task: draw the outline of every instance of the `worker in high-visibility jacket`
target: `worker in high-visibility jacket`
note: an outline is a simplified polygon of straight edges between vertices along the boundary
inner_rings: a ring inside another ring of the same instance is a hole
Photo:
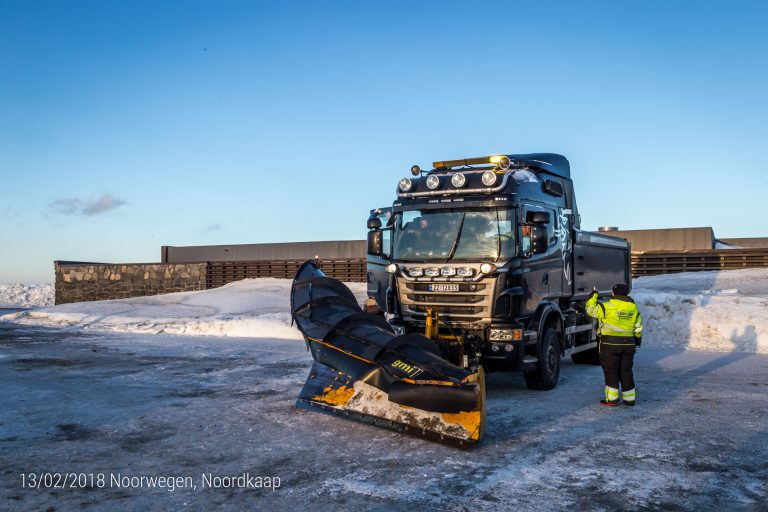
[[[613,287],[611,300],[599,303],[597,290],[595,288],[586,303],[586,313],[599,320],[599,359],[604,372],[605,379],[604,398],[601,403],[607,406],[615,406],[619,404],[619,385],[622,391],[621,397],[625,405],[634,406],[636,401],[636,392],[633,374],[633,361],[636,350],[640,348],[642,340],[642,317],[629,293],[629,288],[623,284],[618,284]]]

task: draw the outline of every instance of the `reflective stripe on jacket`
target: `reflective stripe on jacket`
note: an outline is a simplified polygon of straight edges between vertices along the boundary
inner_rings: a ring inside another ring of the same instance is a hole
[[[625,337],[642,337],[642,318],[634,302],[630,297],[620,296],[615,296],[606,302],[598,302],[597,293],[591,295],[586,304],[586,312],[591,316],[598,319],[600,323],[599,333],[606,336]]]

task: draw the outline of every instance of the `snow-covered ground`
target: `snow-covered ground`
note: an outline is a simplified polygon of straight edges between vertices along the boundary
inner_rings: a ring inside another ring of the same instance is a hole
[[[694,272],[643,277],[635,280],[633,295],[644,318],[644,344],[647,339],[649,346],[676,348],[683,346],[692,350],[753,352],[768,353],[768,268],[757,268],[714,272]]]
[[[291,326],[289,302],[290,279],[246,279],[212,290],[107,301],[69,304],[25,311],[4,316],[0,319],[21,324],[82,330],[187,335],[250,337],[302,340],[299,331]],[[710,351],[735,351],[768,353],[768,268],[711,272],[698,272],[644,277],[634,280],[634,297],[645,320],[644,348],[674,348]],[[361,301],[365,296],[365,283],[347,283]]]
[[[50,306],[54,304],[54,286],[51,284],[29,285],[21,284],[12,284],[8,285],[0,284],[0,308],[22,308]]]
[[[291,325],[289,292],[292,281],[287,279],[264,278],[238,281],[222,287],[204,291],[176,293],[127,299],[66,304],[0,316],[0,320],[45,327],[62,327],[71,329],[150,334],[163,333],[190,336],[252,337],[302,340],[300,332]],[[365,283],[346,283],[361,301],[366,297]]]

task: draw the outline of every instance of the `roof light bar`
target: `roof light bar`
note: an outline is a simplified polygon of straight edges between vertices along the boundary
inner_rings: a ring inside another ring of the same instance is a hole
[[[511,167],[511,161],[507,155],[492,155],[489,156],[456,160],[441,161],[433,162],[433,166],[437,169],[444,168],[450,168],[460,166],[465,166],[485,164],[493,164],[505,170]]]

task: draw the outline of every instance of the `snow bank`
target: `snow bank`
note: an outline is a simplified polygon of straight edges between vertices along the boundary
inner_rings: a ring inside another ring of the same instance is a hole
[[[290,339],[301,340],[300,332],[290,325],[289,294],[291,279],[249,279],[211,290],[108,301],[69,304],[5,315],[0,320],[40,326],[142,333],[166,333],[184,335],[226,336]],[[645,320],[644,347],[656,347],[712,351],[736,351],[768,353],[768,268],[709,272],[699,272],[643,277],[635,280],[633,295]],[[347,283],[361,302],[365,297],[365,283]]]
[[[267,278],[242,280],[216,289],[194,292],[179,293],[115,300],[67,304],[1,316],[0,320],[36,326],[121,332],[146,333],[165,333],[183,335],[250,337],[302,340],[301,334],[295,327],[291,327],[289,296],[292,280]],[[362,301],[366,296],[366,283],[346,283]]]
[[[685,273],[643,277],[634,280],[632,294],[644,318],[644,342],[654,347],[686,348],[691,350],[755,352],[768,353],[768,268]]]
[[[0,285],[0,308],[23,308],[32,307],[49,306],[54,304],[54,286],[51,284],[33,285],[14,284],[10,285]]]

